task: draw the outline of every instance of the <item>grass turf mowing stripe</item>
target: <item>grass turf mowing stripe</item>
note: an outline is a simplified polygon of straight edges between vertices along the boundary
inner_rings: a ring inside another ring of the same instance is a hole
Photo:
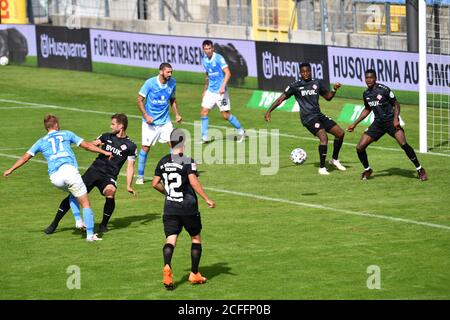
[[[208,187],[204,186],[203,189],[219,193],[229,194],[237,196],[250,198],[293,205],[323,210],[343,214],[365,217],[389,220],[390,221],[400,222],[424,226],[446,230],[450,231],[450,226],[441,225],[427,222],[423,222],[407,219],[389,216],[381,215],[359,212],[336,208],[320,205],[308,203],[289,200],[288,199],[268,197],[255,194],[241,192],[229,190],[218,188]],[[17,159],[21,157],[19,156],[0,153],[0,157],[5,157]],[[41,160],[36,160],[32,160],[33,161],[46,164],[48,162]],[[79,169],[88,169],[85,167],[79,167]],[[123,173],[120,173],[121,176],[127,176]],[[150,180],[152,178],[144,177]]]
[[[49,108],[80,112],[92,113],[106,115],[111,115],[111,113],[102,111],[90,110],[68,107],[35,103],[13,100],[4,99],[0,99],[0,102],[5,102],[21,104],[27,104],[34,107],[39,108]],[[277,135],[281,137],[300,139],[312,141],[317,141],[317,139],[315,138],[298,136],[294,135],[279,133],[277,134],[273,133],[269,133],[272,135]],[[371,148],[374,149],[399,152],[403,152],[402,148],[390,148],[382,147],[371,145]],[[433,152],[428,152],[425,154],[436,156],[450,157],[450,154],[446,154]],[[183,125],[184,124],[195,126],[199,126],[202,124],[198,123],[198,124],[190,122],[183,121]],[[224,126],[210,125],[208,126],[212,128],[223,129],[229,128]],[[139,119],[143,117],[136,115],[126,115],[130,118],[137,118]],[[356,147],[356,144],[344,142],[343,144],[349,146]],[[255,128],[258,129],[268,129],[266,128]],[[419,152],[419,149],[414,151]]]

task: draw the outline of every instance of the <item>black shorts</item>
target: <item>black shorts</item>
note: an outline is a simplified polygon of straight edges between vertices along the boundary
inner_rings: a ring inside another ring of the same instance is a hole
[[[202,227],[200,213],[194,215],[169,215],[163,214],[163,221],[165,236],[167,237],[171,235],[177,235],[181,233],[183,226],[191,237],[200,234]]]
[[[100,172],[93,167],[89,167],[87,171],[83,174],[82,179],[86,186],[88,193],[95,187],[97,187],[101,194],[103,195],[103,191],[107,185],[112,185],[117,188],[117,184],[115,179]]]
[[[306,123],[302,122],[304,126],[305,127],[315,136],[320,129],[325,129],[327,133],[328,132],[329,132],[331,128],[335,126],[337,123],[329,117],[323,114],[319,114],[321,115],[318,115],[314,118]]]
[[[374,121],[370,126],[364,133],[369,136],[375,141],[377,141],[387,132],[390,136],[394,137],[396,132],[400,130],[404,130],[401,128],[395,128],[393,124],[393,121],[384,122],[380,122]]]

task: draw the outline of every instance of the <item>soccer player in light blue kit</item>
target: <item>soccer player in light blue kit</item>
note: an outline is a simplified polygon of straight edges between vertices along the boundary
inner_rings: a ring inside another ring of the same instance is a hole
[[[202,143],[208,143],[208,127],[209,123],[208,116],[210,110],[217,105],[224,119],[228,121],[237,131],[238,135],[237,142],[242,142],[245,136],[245,132],[237,118],[229,112],[231,108],[227,87],[231,74],[230,70],[224,58],[219,54],[214,52],[213,42],[209,40],[205,40],[202,44],[204,55],[202,59],[202,63],[206,71],[205,84],[202,101],[201,118],[202,126],[201,124]]]
[[[49,134],[41,138],[20,158],[16,161],[12,167],[3,173],[6,178],[15,170],[23,165],[40,151],[48,162],[48,174],[53,185],[65,191],[68,191],[76,198],[83,209],[83,219],[86,225],[87,236],[86,240],[90,242],[101,240],[94,232],[94,219],[93,212],[90,206],[86,187],[78,171],[78,165],[74,154],[71,148],[72,142],[88,151],[101,153],[108,157],[112,158],[112,153],[101,149],[77,136],[73,132],[65,130],[60,131],[59,121],[57,117],[53,115],[46,115],[44,119],[44,125]],[[78,217],[76,217],[76,227],[80,229],[84,226],[78,212]],[[75,203],[70,205],[76,205]]]
[[[155,145],[158,140],[161,143],[168,143],[170,148],[170,135],[173,129],[173,125],[169,115],[169,103],[175,114],[177,123],[181,122],[182,118],[178,110],[176,100],[176,81],[172,77],[173,67],[168,63],[162,63],[159,68],[159,75],[148,79],[141,88],[137,97],[137,103],[139,110],[142,114],[142,144],[138,160],[138,176],[136,180],[136,184],[144,184],[144,174],[148,153],[151,146]]]

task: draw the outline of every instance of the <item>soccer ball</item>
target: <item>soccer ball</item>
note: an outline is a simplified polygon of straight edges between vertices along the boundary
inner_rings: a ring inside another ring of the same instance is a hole
[[[296,164],[301,164],[305,162],[307,158],[307,154],[304,150],[300,148],[297,148],[291,151],[290,157],[291,161]]]
[[[7,56],[2,56],[4,57],[0,57],[0,65],[4,66],[8,64],[9,62],[9,60]]]

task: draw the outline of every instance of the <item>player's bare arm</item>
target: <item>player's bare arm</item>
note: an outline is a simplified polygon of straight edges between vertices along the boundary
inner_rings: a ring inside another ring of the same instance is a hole
[[[145,98],[140,95],[138,95],[137,98],[137,102],[138,108],[141,113],[148,124],[150,124],[153,122],[153,118],[146,113],[144,104]]]
[[[127,183],[127,192],[131,193],[134,196],[136,196],[136,194],[135,190],[131,187],[134,174],[134,165],[135,161],[133,160],[128,160],[127,165],[126,179]]]
[[[286,100],[286,95],[283,93],[278,99],[273,102],[271,106],[267,111],[265,114],[265,121],[269,122],[271,119],[271,112],[275,109],[285,100]]]
[[[32,157],[30,154],[26,153],[25,154],[21,156],[22,157],[18,159],[11,168],[5,171],[4,170],[3,176],[6,177],[7,177],[14,171],[18,168],[20,167],[30,160]]]
[[[160,182],[161,182],[161,177],[157,176],[154,176],[152,180],[152,187],[164,195],[165,194],[164,189],[164,188]]]
[[[188,178],[191,185],[195,192],[203,198],[210,208],[215,208],[216,205],[214,201],[210,199],[209,198],[204,191],[199,181],[197,176],[194,174],[189,174]]]
[[[223,70],[224,74],[224,79],[222,84],[219,90],[219,94],[223,94],[225,93],[226,87],[231,77],[231,73],[229,67],[225,67]]]
[[[400,105],[397,100],[393,105],[394,117],[393,124],[395,128],[400,128],[399,116],[400,114]]]
[[[176,99],[174,98],[170,100],[171,107],[175,114],[176,120],[177,123],[181,123],[182,119],[182,117],[179,112],[178,109],[176,101]]]
[[[99,139],[97,139],[91,142],[91,143],[96,146],[99,147],[103,144],[101,140]]]
[[[89,142],[83,141],[82,141],[80,145],[83,149],[93,152],[101,153],[102,154],[106,156],[110,159],[113,157],[113,154],[110,152],[102,149]]]
[[[353,132],[353,131],[358,124],[370,114],[371,110],[369,108],[365,108],[361,113],[359,117],[356,119],[354,123],[349,126],[348,125],[347,131],[349,132]]]
[[[335,83],[332,90],[331,91],[326,93],[327,94],[322,95],[327,101],[331,101],[334,97],[337,91],[341,86],[341,84],[339,83]]]

